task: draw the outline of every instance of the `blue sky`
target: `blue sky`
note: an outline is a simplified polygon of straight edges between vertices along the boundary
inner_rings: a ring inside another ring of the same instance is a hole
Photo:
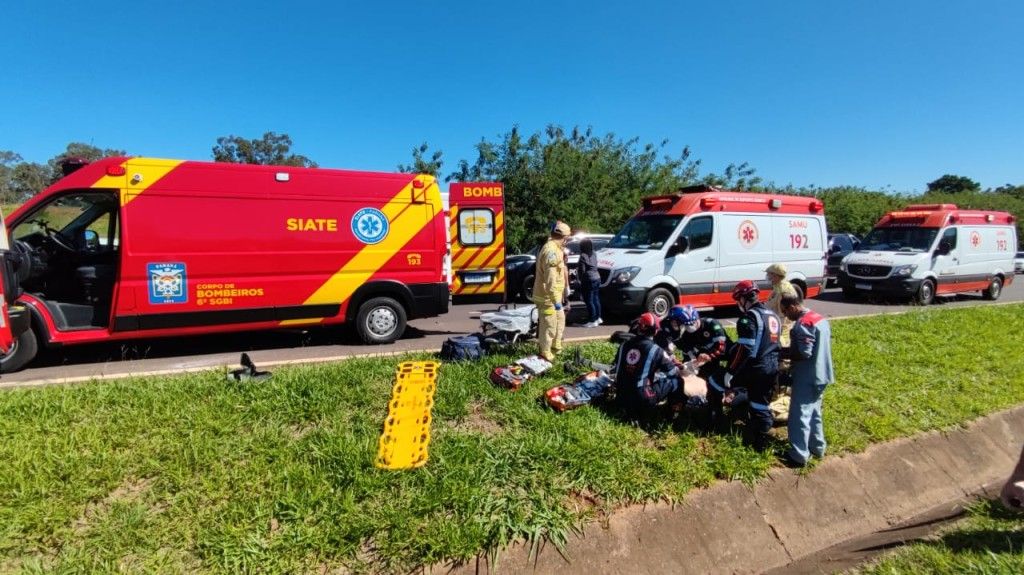
[[[515,125],[529,134],[550,124],[590,126],[596,131],[655,143],[667,138],[672,152],[688,145],[707,170],[721,171],[729,162],[749,162],[765,180],[779,184],[852,185],[912,192],[946,173],[969,176],[987,187],[1024,181],[1024,2],[935,0],[648,2],[293,2],[130,2],[126,3],[12,2],[3,8],[4,81],[0,93],[0,147],[43,162],[73,140],[126,150],[133,155],[209,160],[216,138],[229,133],[255,139],[268,130],[290,134],[294,149],[324,166],[385,171],[411,160],[411,148],[425,141],[444,152],[445,172],[475,155],[473,145],[482,138],[492,140]]]

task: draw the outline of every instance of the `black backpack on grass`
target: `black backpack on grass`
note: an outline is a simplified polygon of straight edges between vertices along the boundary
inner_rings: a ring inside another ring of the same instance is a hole
[[[441,349],[441,359],[445,361],[461,361],[465,360],[474,361],[479,360],[487,355],[486,348],[483,335],[478,333],[461,336],[451,337],[444,342]]]

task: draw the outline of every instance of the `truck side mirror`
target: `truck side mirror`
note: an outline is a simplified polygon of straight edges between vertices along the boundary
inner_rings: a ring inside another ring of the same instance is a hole
[[[676,255],[684,253],[688,250],[689,246],[688,238],[684,236],[680,236],[676,241],[669,249],[667,253],[666,257],[673,257]]]
[[[91,229],[87,229],[83,231],[84,247],[89,250],[95,250],[99,248],[99,237],[97,232]]]
[[[945,240],[941,240],[936,250],[936,255],[948,255],[951,250],[951,246],[949,242]]]

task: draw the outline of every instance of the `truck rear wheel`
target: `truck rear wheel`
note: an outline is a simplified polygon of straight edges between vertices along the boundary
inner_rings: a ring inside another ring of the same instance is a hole
[[[376,297],[368,300],[359,307],[356,318],[356,330],[362,341],[368,344],[384,344],[393,342],[403,335],[406,325],[407,317],[403,306],[397,301],[389,297]]]
[[[1002,280],[997,276],[992,279],[990,284],[987,289],[982,291],[983,298],[987,300],[997,300],[1001,294]]]
[[[38,340],[32,328],[27,329],[14,340],[12,349],[6,354],[0,357],[0,373],[10,373],[20,370],[36,356],[38,351]]]

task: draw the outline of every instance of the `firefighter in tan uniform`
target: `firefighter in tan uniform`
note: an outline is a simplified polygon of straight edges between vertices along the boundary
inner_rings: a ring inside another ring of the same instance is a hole
[[[766,307],[774,312],[782,321],[782,327],[780,341],[782,347],[789,348],[789,334],[794,322],[786,317],[781,311],[781,299],[786,296],[797,297],[796,289],[793,284],[785,279],[787,268],[782,264],[776,263],[769,266],[765,270],[767,278],[772,283],[772,290],[769,299],[765,302]]]
[[[564,257],[563,247],[571,231],[568,225],[559,221],[552,228],[549,239],[538,253],[532,301],[537,305],[539,316],[538,336],[539,344],[539,355],[550,362],[561,351],[563,334],[565,327],[565,311],[563,304],[567,282],[568,272]]]

